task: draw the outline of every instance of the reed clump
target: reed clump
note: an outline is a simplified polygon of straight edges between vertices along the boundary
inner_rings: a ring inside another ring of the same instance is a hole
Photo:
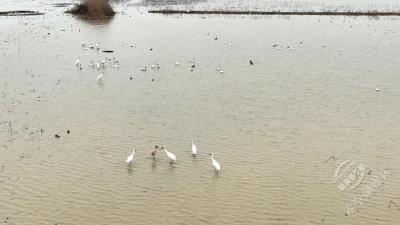
[[[110,0],[83,0],[82,2],[76,5],[71,9],[66,12],[72,14],[81,16],[90,19],[101,19],[113,17],[115,14],[115,12],[112,7],[109,1]]]

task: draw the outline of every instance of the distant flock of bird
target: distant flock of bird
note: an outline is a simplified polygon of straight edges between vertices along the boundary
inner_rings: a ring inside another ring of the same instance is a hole
[[[108,63],[110,67],[113,67],[119,69],[119,61],[115,59],[115,57],[111,59],[112,58],[106,58],[102,60],[98,60],[97,64],[92,60],[90,60],[89,67],[94,68],[92,69],[96,68],[99,70],[103,68],[105,68],[106,63]],[[83,42],[82,41],[81,45],[84,50],[91,49],[93,49],[100,50],[100,46],[98,42],[94,45],[87,45],[87,43]],[[82,65],[80,61],[80,57],[77,57],[77,59],[75,62],[75,66],[81,70],[83,69]],[[189,71],[193,71],[196,66],[195,59],[193,58],[188,62],[192,64],[191,66],[191,70]],[[104,73],[101,73],[101,74],[97,76],[96,80],[100,82],[102,82],[104,77]],[[150,66],[151,69],[160,69],[160,65],[161,64],[157,63]],[[284,48],[283,47],[278,45],[279,44],[275,44],[271,47],[275,48],[279,50],[283,50]],[[219,72],[223,75],[224,71],[220,65],[219,68],[215,70]],[[147,72],[147,66],[140,70],[143,72]],[[253,60],[250,59],[249,63],[252,67],[254,64]],[[379,84],[375,89],[375,91],[379,92],[380,90]],[[291,50],[295,50],[295,48],[288,46],[286,48]],[[136,44],[132,45],[129,46],[133,48],[136,48]],[[177,60],[175,63],[176,66],[180,65],[180,64]],[[209,33],[205,35],[210,35],[214,33]],[[225,42],[223,43],[225,44],[229,44],[231,43]],[[153,47],[148,50],[153,51]],[[102,51],[105,52],[114,52],[112,51]],[[215,37],[215,41],[219,38]],[[120,45],[122,46],[125,44],[121,43]],[[131,81],[134,78],[130,77]],[[301,45],[304,42],[300,42]],[[326,47],[324,44],[322,47]],[[154,79],[151,80],[154,81]]]
[[[175,155],[171,152],[168,151],[165,146],[164,146],[160,148],[158,147],[160,146],[156,145],[150,154],[151,154],[152,157],[154,161],[158,150],[164,150],[167,156],[170,160],[170,164],[171,164],[175,163],[177,159]],[[215,154],[211,153],[211,158],[212,166],[213,166],[216,173],[218,174],[221,168],[219,163],[218,161],[214,159],[214,155]],[[130,154],[127,158],[125,162],[129,165],[132,163],[136,152],[136,150],[133,150],[132,154]],[[197,147],[194,143],[193,139],[192,142],[192,155],[194,158],[198,154]]]
[[[92,68],[92,69],[97,68],[97,70],[104,69],[107,63],[111,67],[119,69],[119,61],[114,58],[108,58],[106,57],[105,59],[96,61],[95,63],[92,59],[88,65],[88,66]],[[83,50],[93,49],[98,50],[100,50],[100,46],[98,42],[94,45],[89,45],[85,42],[82,42],[81,45]],[[82,64],[79,57],[78,56],[74,64],[77,68],[81,70],[83,69]],[[190,71],[194,71],[196,67],[195,59],[194,58],[188,61],[190,64],[191,62]],[[160,69],[160,65],[161,64],[157,63],[156,64],[152,64],[149,68],[154,69]],[[96,78],[99,82],[103,81],[104,73],[102,73]],[[215,70],[222,74],[224,71],[221,66]],[[147,66],[140,70],[143,72],[147,72]],[[180,62],[176,61],[175,64],[176,66],[180,65]],[[252,60],[248,61],[252,66],[254,64]],[[132,47],[136,48],[136,44],[132,45],[129,46]],[[148,50],[153,51],[153,47]],[[105,52],[114,52],[112,51],[102,51]],[[224,44],[229,44],[228,42],[224,42]],[[123,46],[123,42],[119,45]],[[132,77],[129,78],[132,79]],[[206,34],[209,35],[211,34]]]

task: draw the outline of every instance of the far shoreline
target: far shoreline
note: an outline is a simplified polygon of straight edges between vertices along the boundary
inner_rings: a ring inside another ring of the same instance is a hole
[[[315,15],[320,16],[400,16],[400,11],[398,12],[394,11],[390,12],[380,11],[370,11],[366,12],[358,11],[338,12],[330,11],[242,11],[220,10],[174,10],[166,9],[164,10],[149,10],[148,13],[159,14],[210,14],[241,15],[286,15],[307,16],[311,16]]]

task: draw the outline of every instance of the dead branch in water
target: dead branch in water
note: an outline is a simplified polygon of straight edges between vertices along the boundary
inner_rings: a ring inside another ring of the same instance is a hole
[[[332,159],[334,162],[336,159],[337,158],[333,155],[332,155],[324,162],[326,163],[330,161]]]
[[[241,11],[219,10],[174,10],[167,9],[163,10],[152,10],[148,11],[149,13],[168,14],[218,14],[241,15],[289,15],[304,16],[308,15],[329,16],[400,16],[400,12],[392,11],[394,12],[376,11],[370,11],[366,12],[358,11],[345,11],[341,12],[329,11],[288,11]]]
[[[390,202],[388,206],[388,208],[392,208],[391,207],[392,204],[396,206],[397,210],[400,210],[400,208],[397,203],[392,200],[390,200]]]

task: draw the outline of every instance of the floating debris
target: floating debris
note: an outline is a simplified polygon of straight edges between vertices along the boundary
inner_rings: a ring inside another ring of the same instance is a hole
[[[324,162],[326,163],[330,161],[331,160],[335,161],[336,159],[336,157],[332,155]]]
[[[392,200],[390,200],[388,207],[389,208],[391,208],[392,203],[397,209],[398,210],[400,210],[400,208],[398,204]]]
[[[106,53],[113,53],[115,51],[111,50],[104,50],[101,52]]]
[[[70,3],[53,3],[55,4],[50,4],[54,7],[62,7],[60,8],[68,7],[74,4]]]

